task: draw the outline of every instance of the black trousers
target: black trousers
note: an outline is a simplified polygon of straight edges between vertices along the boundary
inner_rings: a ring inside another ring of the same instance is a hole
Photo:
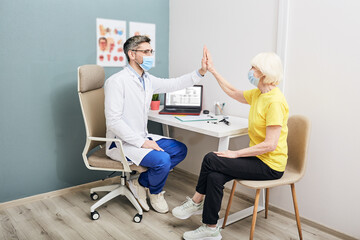
[[[200,174],[196,188],[197,193],[206,195],[204,202],[204,208],[202,218],[203,224],[217,224],[219,216],[218,214],[220,210],[223,194],[224,184],[229,181],[234,179],[253,180],[270,180],[282,178],[283,172],[279,172],[272,169],[256,157],[227,158],[218,157],[215,153],[211,152],[204,156],[201,168]]]

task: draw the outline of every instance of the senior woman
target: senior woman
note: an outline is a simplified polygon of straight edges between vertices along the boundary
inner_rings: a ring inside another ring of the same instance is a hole
[[[185,232],[183,236],[185,240],[194,239],[211,239],[216,240],[221,239],[220,229],[216,226],[219,216],[223,194],[224,184],[229,181],[234,179],[255,180],[271,180],[281,178],[285,169],[287,161],[287,138],[288,104],[283,94],[277,86],[283,77],[283,70],[280,58],[274,53],[261,53],[255,56],[251,62],[251,68],[248,73],[248,79],[256,88],[246,91],[242,91],[235,88],[227,81],[215,70],[210,53],[206,49],[207,61],[207,68],[213,75],[224,92],[234,99],[242,103],[250,105],[248,133],[250,140],[249,147],[235,151],[229,150],[222,152],[210,152],[204,157],[195,193],[192,198],[187,197],[187,200],[181,205],[172,209],[172,214],[176,217],[182,219],[186,219],[195,214],[202,214],[202,219],[203,225],[194,231]]]

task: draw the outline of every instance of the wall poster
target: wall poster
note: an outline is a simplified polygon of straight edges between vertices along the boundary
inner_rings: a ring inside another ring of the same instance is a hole
[[[130,22],[129,25],[129,37],[131,37],[137,35],[144,35],[148,36],[151,40],[150,44],[155,52],[156,45],[155,30],[155,24],[147,23],[134,22]],[[155,59],[156,59],[155,56],[156,52],[153,54],[154,58]],[[157,61],[154,61],[154,65],[155,67],[155,62]]]
[[[123,50],[123,45],[126,40],[126,21],[114,20],[97,18],[96,21],[96,36],[97,52],[97,65],[108,67],[122,67],[126,65],[126,57]]]

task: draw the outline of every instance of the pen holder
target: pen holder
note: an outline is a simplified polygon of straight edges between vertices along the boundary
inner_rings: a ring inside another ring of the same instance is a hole
[[[214,105],[215,115],[224,115],[224,109],[225,103],[214,102],[216,103]]]

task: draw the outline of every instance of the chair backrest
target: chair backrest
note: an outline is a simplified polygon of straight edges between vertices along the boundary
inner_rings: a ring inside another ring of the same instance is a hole
[[[310,121],[306,117],[298,115],[294,115],[289,118],[288,123],[288,140],[287,138],[288,146],[288,162],[286,168],[296,172],[300,174],[300,179],[304,175],[306,166],[308,145],[310,132]]]
[[[105,75],[104,70],[101,66],[95,65],[83,65],[78,68],[78,92],[82,111],[85,124],[86,132],[87,137],[106,137],[106,123],[104,111],[104,91],[103,87],[105,79]],[[104,142],[91,141],[87,148],[85,153]]]

